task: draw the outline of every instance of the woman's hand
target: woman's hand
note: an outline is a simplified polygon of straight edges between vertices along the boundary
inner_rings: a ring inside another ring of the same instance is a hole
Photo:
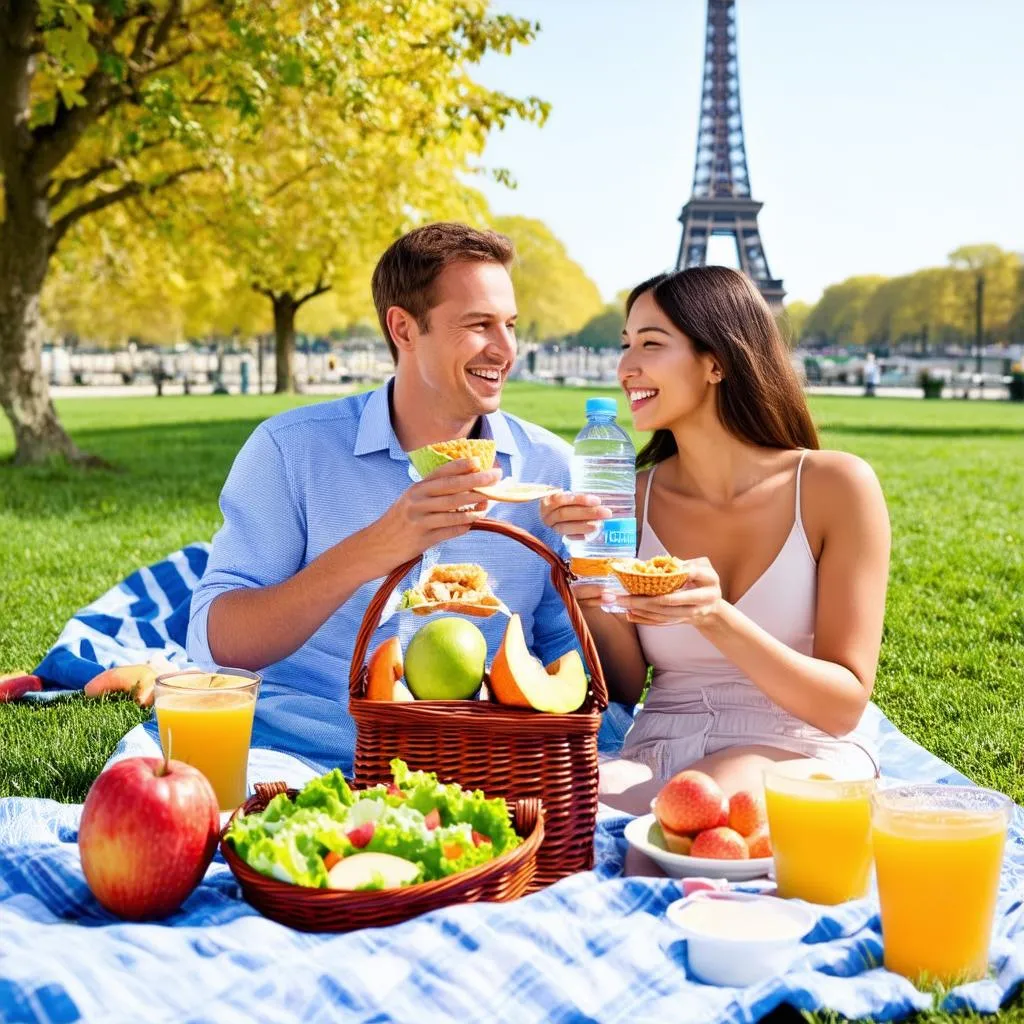
[[[612,517],[612,510],[600,504],[600,499],[594,495],[557,492],[543,498],[540,505],[541,518],[545,525],[562,535],[571,538],[584,538],[594,531],[600,521]]]
[[[627,619],[637,625],[657,625],[689,624],[699,628],[709,625],[717,619],[726,603],[722,596],[718,574],[705,556],[685,563],[690,575],[682,588],[666,595],[656,596],[623,595],[616,598],[618,603],[627,610]]]
[[[578,583],[572,584],[572,593],[583,612],[601,611],[602,597],[607,594],[606,587],[599,583]]]

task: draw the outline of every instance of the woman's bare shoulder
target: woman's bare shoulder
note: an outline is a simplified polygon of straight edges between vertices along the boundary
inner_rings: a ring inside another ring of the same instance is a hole
[[[803,508],[813,516],[815,512],[820,512],[823,524],[831,519],[833,514],[848,515],[854,508],[867,509],[885,509],[885,501],[880,482],[872,466],[863,458],[848,452],[833,450],[815,450],[808,452],[805,460],[802,481],[806,498]]]

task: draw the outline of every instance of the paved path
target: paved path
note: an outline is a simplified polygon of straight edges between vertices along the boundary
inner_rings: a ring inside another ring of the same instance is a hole
[[[51,396],[56,399],[130,397],[156,397],[155,385],[121,385],[50,386]],[[855,397],[863,396],[863,387],[850,385],[836,385],[828,386],[816,385],[805,388],[806,394],[813,395]],[[328,396],[352,393],[354,385],[336,384],[308,385],[304,390],[305,394]],[[922,395],[921,389],[914,387],[887,387],[878,389],[878,398],[905,398],[920,399]],[[1008,398],[1006,388],[989,387],[984,389],[970,388],[970,398],[991,400]],[[163,393],[168,396],[183,394],[183,385],[179,382],[164,384]],[[191,393],[195,395],[212,395],[213,385],[206,383],[192,386]],[[961,389],[946,387],[943,397],[961,399],[963,394]],[[237,388],[230,388],[231,395],[238,394]],[[258,392],[250,391],[250,395]]]
[[[156,385],[124,385],[51,386],[50,391],[52,397],[56,399],[81,398],[144,397],[157,397]],[[340,395],[349,393],[354,389],[352,385],[340,384],[324,384],[322,385],[307,385],[303,393],[321,395]],[[180,382],[164,383],[163,392],[165,396],[183,396],[183,386]],[[191,385],[191,395],[212,395],[214,386],[208,383]],[[229,388],[230,394],[235,395],[239,393],[237,388]],[[263,394],[270,394],[273,388],[267,388]],[[255,390],[250,390],[249,395],[259,394]]]

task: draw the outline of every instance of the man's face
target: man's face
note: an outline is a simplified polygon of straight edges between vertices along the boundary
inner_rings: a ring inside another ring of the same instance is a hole
[[[428,392],[423,399],[436,402],[446,415],[469,420],[498,410],[503,385],[515,361],[517,346],[514,330],[517,312],[512,282],[506,269],[499,263],[459,262],[447,266],[435,283],[434,296],[436,303],[429,311],[426,332],[413,325],[410,331],[411,346],[400,354],[400,364],[406,362]]]

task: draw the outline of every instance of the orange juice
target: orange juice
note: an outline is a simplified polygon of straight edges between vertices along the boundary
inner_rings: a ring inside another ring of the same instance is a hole
[[[871,821],[870,796],[874,786],[874,779],[808,778],[814,767],[795,762],[784,762],[765,771],[766,806],[779,896],[830,905],[866,896],[871,866]]]
[[[933,786],[904,786],[876,794],[873,822],[874,852],[880,901],[885,967],[911,979],[924,978],[949,985],[983,977],[987,971],[988,953],[1011,801],[999,794],[971,787]]]
[[[247,764],[259,678],[248,673],[242,676],[227,672],[212,674],[191,672],[162,676],[156,681],[155,706],[162,747],[167,756],[187,763],[199,769],[212,784],[221,810],[233,810],[246,800]]]

